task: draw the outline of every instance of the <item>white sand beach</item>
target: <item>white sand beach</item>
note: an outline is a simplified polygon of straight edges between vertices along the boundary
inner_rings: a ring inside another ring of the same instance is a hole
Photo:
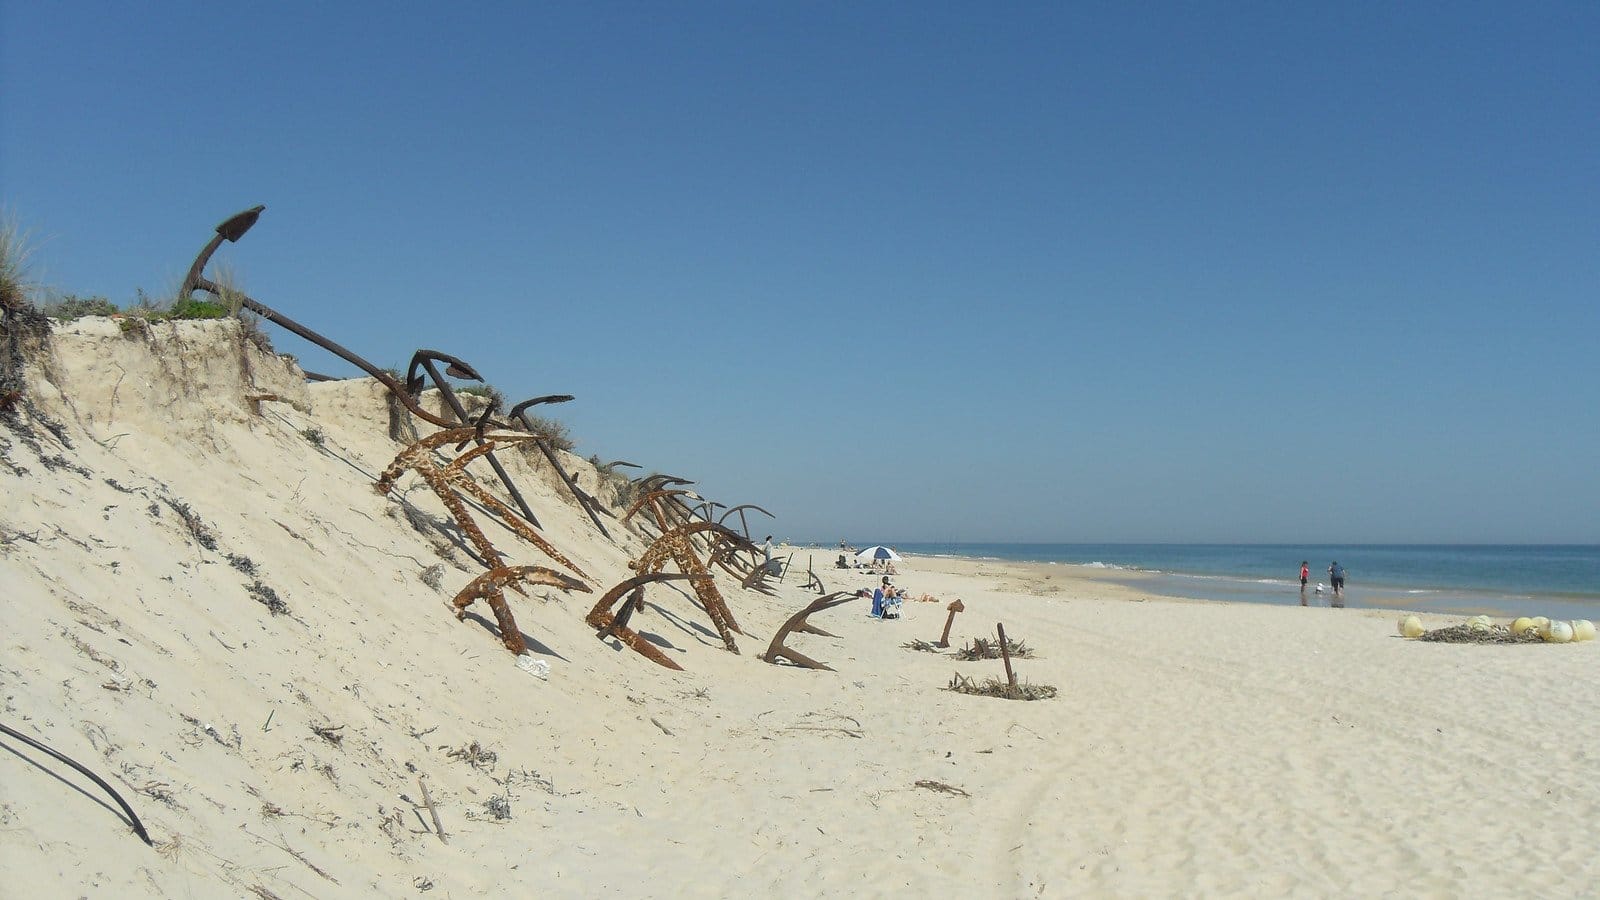
[[[1158,600],[1075,567],[909,557],[895,580],[913,595],[900,621],[875,621],[860,600],[811,617],[834,637],[796,633],[789,644],[837,671],[769,664],[758,658],[783,622],[817,595],[802,586],[808,561],[829,591],[870,586],[876,576],[832,568],[835,550],[779,547],[794,563],[770,596],[715,577],[743,632],[732,654],[685,591],[653,584],[632,623],[684,669],[673,672],[594,632],[583,616],[649,544],[638,524],[604,519],[616,540],[604,539],[539,458],[500,454],[541,520],[543,537],[590,575],[591,594],[537,586],[507,599],[548,679],[517,668],[483,602],[458,623],[448,601],[483,568],[469,557],[438,499],[411,473],[386,497],[372,486],[398,452],[382,388],[370,379],[307,384],[293,363],[250,347],[232,322],[167,324],[128,334],[114,320],[90,318],[57,328],[51,352],[29,365],[29,395],[72,444],[36,427],[35,446],[0,426],[0,721],[97,771],[134,807],[155,845],[141,843],[108,796],[68,767],[8,736],[0,745],[0,897],[218,897],[1241,896],[1593,896],[1599,868],[1592,831],[1600,816],[1599,725],[1590,696],[1600,645],[1453,646],[1400,639],[1393,612]],[[1003,677],[1002,664],[906,648],[937,637],[956,598],[952,649],[1004,629],[1034,653],[1013,662],[1020,680],[1059,689],[1052,699],[1024,702],[947,691],[953,675]],[[512,564],[555,564],[476,508],[476,520]],[[563,454],[582,487],[610,502],[591,464]],[[406,505],[440,527],[414,528]],[[423,782],[445,833],[435,835]]]

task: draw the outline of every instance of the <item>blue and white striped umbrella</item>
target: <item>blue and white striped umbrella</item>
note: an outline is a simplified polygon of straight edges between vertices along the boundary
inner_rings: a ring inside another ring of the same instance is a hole
[[[880,545],[876,545],[860,551],[855,554],[857,560],[902,560],[901,556],[891,549]]]

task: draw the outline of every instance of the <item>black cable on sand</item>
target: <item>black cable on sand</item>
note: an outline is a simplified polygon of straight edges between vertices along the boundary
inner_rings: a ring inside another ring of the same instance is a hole
[[[94,773],[74,760],[46,745],[1,723],[0,731],[52,756],[69,765],[92,780],[113,797],[127,815],[138,836],[148,845],[153,847],[153,843],[142,823],[127,802],[106,782]]]

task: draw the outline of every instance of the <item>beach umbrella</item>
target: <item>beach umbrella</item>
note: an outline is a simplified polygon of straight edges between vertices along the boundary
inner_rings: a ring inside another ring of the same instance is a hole
[[[880,545],[876,545],[860,551],[855,554],[857,560],[902,560],[901,556],[891,549]]]

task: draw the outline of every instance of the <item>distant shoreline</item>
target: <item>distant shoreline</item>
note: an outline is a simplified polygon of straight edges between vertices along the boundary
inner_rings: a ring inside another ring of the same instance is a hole
[[[1325,570],[1331,558],[1343,559],[1351,572],[1346,601],[1352,607],[1458,614],[1533,615],[1589,618],[1600,617],[1600,546],[1583,544],[1382,545],[965,543],[905,543],[891,545],[912,556],[1010,564],[1071,566],[1076,576],[1168,598],[1297,606],[1300,602],[1298,580],[1292,576],[1301,559],[1310,557],[1311,576],[1307,604],[1327,607],[1332,599]],[[814,547],[817,552],[838,553],[836,545]],[[1320,596],[1315,589],[1319,582],[1326,586]]]

